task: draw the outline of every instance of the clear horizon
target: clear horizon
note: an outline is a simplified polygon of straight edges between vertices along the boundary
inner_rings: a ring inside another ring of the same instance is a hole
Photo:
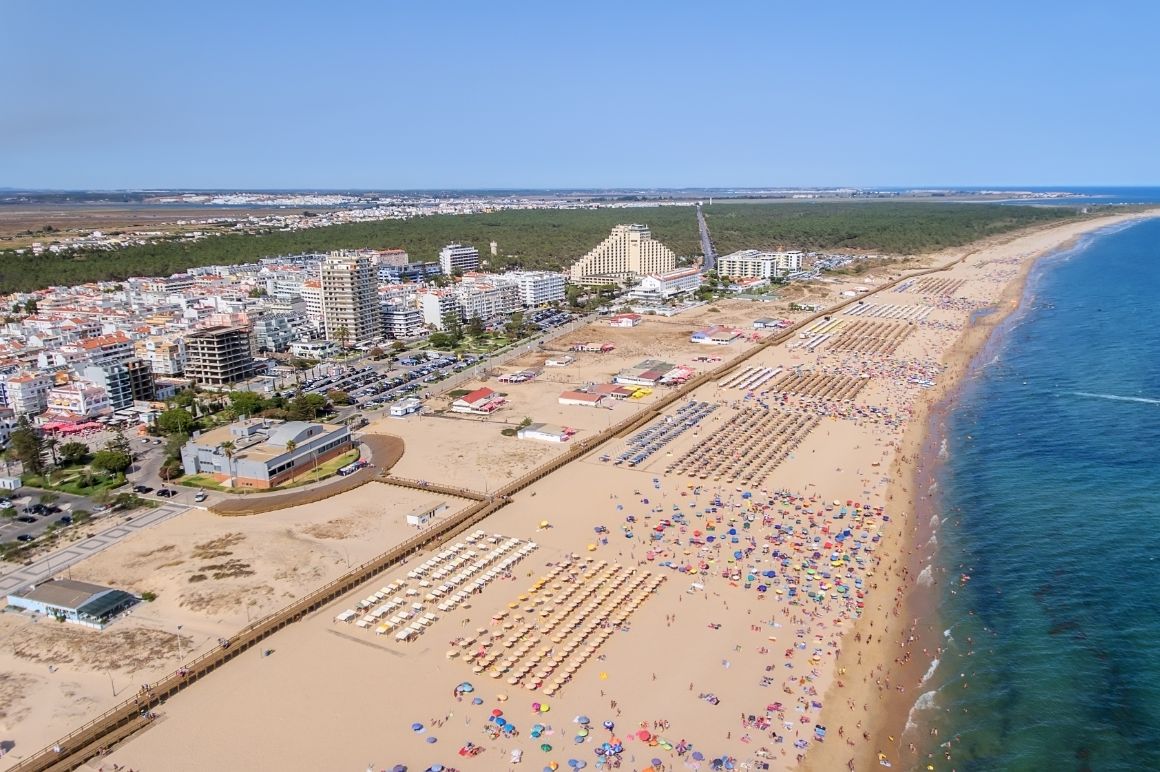
[[[254,3],[143,7],[10,2],[0,12],[0,44],[21,68],[8,87],[0,114],[0,186],[44,190],[473,190],[853,187],[858,188],[1144,187],[1160,184],[1160,156],[1146,129],[1160,118],[1160,65],[1151,54],[1160,6],[1136,0],[1121,4],[1113,14],[1080,2],[974,3],[964,7],[901,1],[834,9],[737,2],[711,8],[691,3],[478,6],[450,4],[349,9],[293,8],[260,0]],[[52,38],[28,33],[51,28]]]

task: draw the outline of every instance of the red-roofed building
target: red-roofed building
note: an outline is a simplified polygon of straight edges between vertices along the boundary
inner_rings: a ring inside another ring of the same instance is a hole
[[[612,315],[608,320],[609,327],[618,327],[629,328],[637,326],[641,322],[643,318],[640,314],[630,313]]]
[[[489,388],[484,387],[456,399],[451,406],[451,412],[485,415],[491,414],[506,404],[506,400],[501,396]]]
[[[558,398],[558,403],[562,405],[575,405],[593,407],[599,407],[605,398],[605,395],[597,393],[592,393],[570,390],[561,393]]]

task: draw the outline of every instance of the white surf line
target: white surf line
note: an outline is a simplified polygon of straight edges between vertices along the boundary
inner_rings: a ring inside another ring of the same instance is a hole
[[[1084,397],[1102,399],[1114,401],[1121,401],[1160,405],[1160,399],[1116,395],[1099,393],[1080,392],[1068,392],[1068,394]]]

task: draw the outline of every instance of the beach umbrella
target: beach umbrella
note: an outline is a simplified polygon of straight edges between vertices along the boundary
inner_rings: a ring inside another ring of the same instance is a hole
[[[437,738],[433,736],[428,736],[425,741],[429,744],[433,744],[437,742]]]
[[[411,725],[412,731],[417,732],[421,732],[423,729],[423,724],[416,722]]]
[[[462,682],[457,688],[458,691],[466,693],[470,693],[474,691],[474,686],[469,682]]]
[[[544,752],[549,752],[552,750],[552,746],[548,743],[544,743],[540,745],[540,749]]]
[[[650,763],[654,766],[659,766],[662,764],[662,760],[658,758],[653,758]]]
[[[577,717],[575,721],[580,724],[586,724],[590,723],[590,719],[586,716],[582,715]]]
[[[692,754],[692,759],[698,761],[704,760],[704,756],[702,752],[698,751],[694,751]]]
[[[604,728],[610,731],[614,729],[614,722],[610,720],[603,721]]]
[[[492,710],[491,713],[492,716],[497,718],[503,715],[503,711],[502,710],[497,708]]]
[[[407,772],[407,767],[401,764],[397,764],[392,768],[391,772]]]

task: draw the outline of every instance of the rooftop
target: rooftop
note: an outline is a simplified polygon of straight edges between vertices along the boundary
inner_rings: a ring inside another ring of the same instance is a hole
[[[57,579],[45,582],[26,592],[18,592],[10,593],[14,596],[43,603],[55,607],[71,609],[79,609],[91,600],[94,596],[112,589],[103,586],[67,579]]]

